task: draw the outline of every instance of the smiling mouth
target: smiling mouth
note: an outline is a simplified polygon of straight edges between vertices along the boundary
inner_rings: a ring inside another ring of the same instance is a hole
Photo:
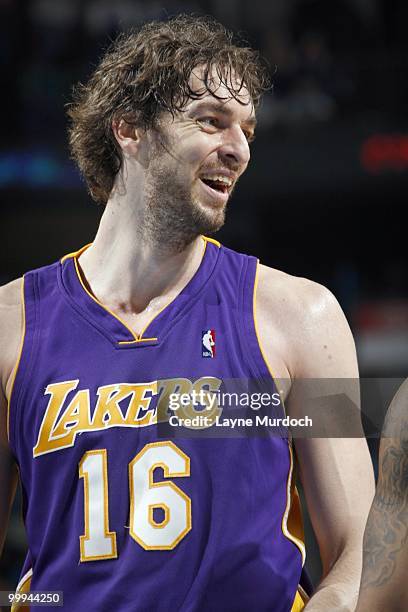
[[[230,191],[230,186],[224,182],[216,180],[204,178],[200,178],[201,181],[207,186],[213,190],[219,193],[227,195]]]

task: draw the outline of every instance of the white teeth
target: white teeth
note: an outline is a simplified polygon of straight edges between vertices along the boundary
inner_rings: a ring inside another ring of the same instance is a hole
[[[225,184],[229,187],[232,185],[233,181],[228,177],[221,175],[213,175],[207,174],[209,175],[204,175],[199,178],[204,179],[221,182]]]

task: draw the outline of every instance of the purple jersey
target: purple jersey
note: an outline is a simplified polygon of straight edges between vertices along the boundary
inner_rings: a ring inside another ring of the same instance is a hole
[[[214,424],[221,419],[220,406],[208,400],[228,381],[269,380],[270,388],[277,392],[259,346],[254,317],[257,260],[230,250],[207,238],[201,266],[182,292],[150,322],[139,337],[89,293],[82,279],[76,253],[55,264],[24,275],[25,335],[9,408],[9,440],[20,469],[29,552],[22,574],[31,580],[30,591],[63,591],[65,610],[107,612],[228,611],[286,612],[301,608],[294,603],[304,558],[304,545],[292,524],[297,501],[292,482],[292,451],[286,435],[233,435]],[[211,425],[188,426],[189,419],[209,417]],[[198,400],[175,407],[174,398],[191,397],[194,391]],[[169,426],[176,416],[184,427]]]

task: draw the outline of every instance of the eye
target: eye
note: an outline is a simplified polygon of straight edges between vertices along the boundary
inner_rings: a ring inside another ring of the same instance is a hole
[[[206,127],[214,128],[218,128],[219,126],[218,118],[210,116],[206,116],[198,119],[198,123]]]

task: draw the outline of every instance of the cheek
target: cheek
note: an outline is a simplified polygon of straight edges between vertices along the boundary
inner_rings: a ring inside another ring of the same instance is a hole
[[[217,144],[213,135],[201,133],[198,135],[194,135],[194,137],[186,138],[180,145],[180,156],[184,162],[196,167],[203,165],[216,148]]]

